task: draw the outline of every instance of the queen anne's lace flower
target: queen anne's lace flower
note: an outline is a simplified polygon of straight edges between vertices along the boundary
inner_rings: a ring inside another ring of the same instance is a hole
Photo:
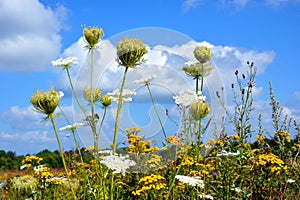
[[[182,106],[186,107],[197,101],[206,101],[206,97],[202,95],[202,94],[199,90],[198,94],[189,90],[181,92],[180,93],[180,94],[176,96],[173,96],[173,99],[175,99],[175,103]]]
[[[128,102],[132,101],[132,96],[137,94],[136,93],[134,90],[124,89],[122,93],[122,102]],[[107,95],[111,96],[112,100],[113,101],[118,102],[120,93],[119,89],[114,90],[112,93],[107,93]]]
[[[81,123],[75,123],[72,125],[68,125],[64,127],[62,127],[58,130],[63,131],[70,130],[74,130],[82,126],[85,126],[85,124]]]
[[[64,59],[62,58],[60,58],[56,60],[51,62],[52,66],[62,66],[60,67],[68,68],[71,64],[76,65],[78,64],[77,57],[68,57]]]
[[[199,197],[202,199],[208,199],[213,200],[214,199],[213,196],[212,196],[208,194],[201,193],[200,195],[199,193]]]
[[[240,152],[238,151],[235,153],[223,151],[222,151],[215,156],[236,156],[240,154]]]
[[[122,173],[124,176],[126,171],[126,170],[132,166],[135,166],[136,162],[132,160],[128,159],[130,157],[128,155],[124,156],[120,155],[108,155],[110,156],[106,156],[99,162],[106,165],[109,169],[113,170],[113,173]]]
[[[147,76],[142,78],[142,79],[134,81],[134,83],[139,84],[147,84],[153,80],[153,79],[157,77],[157,75],[155,74],[150,74]]]
[[[179,180],[179,181],[187,184],[191,186],[201,186],[199,187],[204,188],[204,181],[202,180],[198,177],[193,177],[181,175],[176,175],[175,178]]]

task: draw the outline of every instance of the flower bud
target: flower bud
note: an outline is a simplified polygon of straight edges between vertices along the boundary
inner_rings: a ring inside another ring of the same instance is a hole
[[[194,57],[201,63],[205,63],[209,61],[211,59],[212,55],[212,54],[209,48],[202,46],[197,46],[194,50]]]
[[[112,100],[111,96],[107,95],[103,95],[100,99],[100,101],[104,107],[106,107],[112,104]]]
[[[84,34],[84,38],[87,43],[88,43],[89,47],[90,48],[96,47],[94,46],[102,39],[103,35],[103,29],[95,27],[87,28],[85,27],[83,30]]]
[[[84,88],[84,94],[83,94],[85,101],[86,99],[89,103],[93,103],[99,100],[100,100],[100,98],[102,91],[100,89],[96,89],[92,90],[89,88]]]
[[[205,103],[207,102],[200,101],[198,101],[190,105],[189,111],[191,115],[195,120],[199,120],[205,118],[210,112],[210,108],[209,104]]]
[[[129,39],[125,38],[117,44],[117,51],[118,61],[120,65],[127,67],[133,68],[137,65],[144,63],[146,61],[141,57],[147,53],[147,51],[146,47],[140,40],[136,39]]]
[[[238,70],[236,70],[235,73],[236,77],[238,74]]]
[[[47,92],[40,91],[36,91],[31,98],[30,101],[36,110],[37,111],[44,114],[48,115],[52,114],[55,110],[59,103],[60,97],[59,93],[54,89],[50,90],[52,91],[45,91]]]

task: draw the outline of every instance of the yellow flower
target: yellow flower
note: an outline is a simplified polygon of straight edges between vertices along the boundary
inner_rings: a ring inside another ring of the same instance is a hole
[[[100,101],[104,107],[106,107],[112,104],[112,97],[108,95],[103,95],[100,99]]]
[[[166,137],[166,141],[171,144],[174,145],[178,145],[180,140],[181,139],[175,136],[171,136],[167,138]]]

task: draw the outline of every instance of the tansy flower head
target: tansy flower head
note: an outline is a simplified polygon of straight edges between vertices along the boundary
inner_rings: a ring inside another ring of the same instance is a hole
[[[91,49],[95,47],[97,43],[99,43],[100,42],[102,38],[104,33],[103,30],[103,29],[96,27],[92,27],[88,28],[84,27],[83,32],[84,36],[84,40],[87,42],[89,50],[90,49]]]
[[[202,46],[197,46],[194,50],[194,56],[200,63],[204,63],[208,62],[212,58],[212,54],[210,49],[206,47]]]
[[[52,89],[52,90],[44,92],[42,91],[36,91],[31,98],[30,101],[38,113],[39,112],[48,115],[52,114],[55,110],[59,103],[59,101],[61,97],[59,93],[54,89]]]
[[[117,44],[117,49],[118,63],[122,66],[133,68],[137,65],[139,65],[145,62],[145,60],[141,58],[147,53],[147,51],[146,46],[138,39],[131,39],[125,38]]]

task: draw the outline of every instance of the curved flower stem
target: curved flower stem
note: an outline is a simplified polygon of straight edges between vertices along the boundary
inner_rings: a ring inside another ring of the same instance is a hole
[[[156,107],[154,101],[154,99],[149,86],[149,83],[147,83],[145,84],[147,88],[150,95],[150,96],[152,103],[152,104],[154,108],[154,110],[156,114],[162,129],[165,139],[167,138],[166,133],[163,126],[162,122],[160,118]]]
[[[62,160],[64,168],[68,181],[68,183],[72,193],[74,199],[77,199],[72,186],[71,183],[69,172],[68,172],[64,156],[62,147],[59,136],[57,130],[53,117],[53,114],[51,114],[47,117],[49,118],[51,122],[55,133],[59,148],[61,159],[62,157]]]
[[[87,116],[85,109],[81,105],[77,96],[76,92],[75,92],[73,84],[71,78],[70,73],[68,68],[66,68],[66,70],[68,78],[71,88],[72,92],[76,102],[80,108],[85,117]]]
[[[195,77],[196,81],[196,94],[198,94],[199,88],[199,76],[197,76]]]
[[[105,106],[104,109],[103,117],[102,117],[99,128],[99,131],[97,135],[98,137],[99,138],[103,124],[106,114],[107,110],[107,106]]]
[[[118,102],[117,112],[116,117],[115,127],[114,130],[113,147],[113,155],[115,155],[116,151],[117,143],[117,139],[119,128],[119,123],[121,115],[122,105],[122,101],[123,91],[125,83],[127,73],[128,69],[128,67],[126,67],[123,75],[123,78],[120,91]]]

